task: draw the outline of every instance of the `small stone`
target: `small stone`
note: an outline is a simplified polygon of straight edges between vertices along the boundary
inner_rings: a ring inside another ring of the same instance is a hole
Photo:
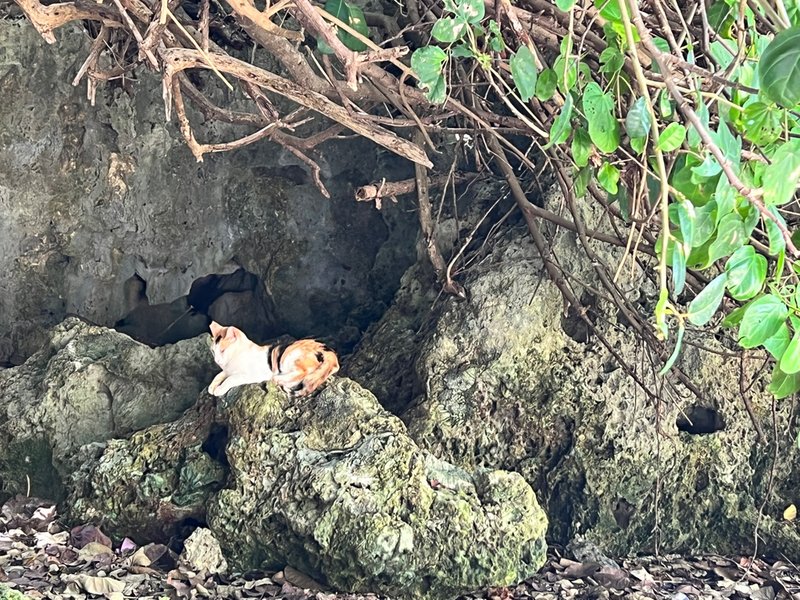
[[[228,568],[219,543],[210,530],[203,528],[197,528],[186,541],[179,560],[181,564],[193,570],[201,573],[218,574],[226,572]]]

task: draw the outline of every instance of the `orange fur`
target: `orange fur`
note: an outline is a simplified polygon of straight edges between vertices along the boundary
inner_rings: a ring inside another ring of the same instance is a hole
[[[339,363],[335,352],[323,344],[315,340],[306,339],[295,342],[285,349],[277,374],[273,378],[278,385],[285,389],[296,390],[297,395],[306,395],[312,393],[333,374],[339,371]]]
[[[234,327],[224,327],[212,321],[210,328],[214,341],[213,350],[215,361],[222,369],[209,386],[209,392],[220,397],[233,387],[246,384],[272,380],[288,393],[303,396],[311,393],[320,387],[328,378],[339,370],[339,363],[335,352],[320,342],[308,339],[294,342],[286,346],[280,344],[261,346],[250,341],[242,331]]]

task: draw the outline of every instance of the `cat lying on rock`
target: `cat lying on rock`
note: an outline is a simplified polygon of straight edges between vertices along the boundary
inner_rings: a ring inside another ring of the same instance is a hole
[[[239,329],[232,326],[224,327],[213,321],[210,326],[213,343],[214,360],[223,369],[208,386],[208,392],[216,396],[222,396],[231,388],[246,384],[273,381],[290,395],[304,396],[312,393],[339,370],[338,358],[334,351],[319,341],[306,339],[286,344],[278,343],[261,346],[253,342]]]

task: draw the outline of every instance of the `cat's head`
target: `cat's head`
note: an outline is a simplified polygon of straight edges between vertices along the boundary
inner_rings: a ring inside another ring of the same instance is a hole
[[[237,328],[232,326],[224,327],[213,321],[209,324],[212,338],[212,350],[215,361],[218,365],[223,366],[226,361],[226,357],[232,347],[237,341],[245,338],[243,332]]]

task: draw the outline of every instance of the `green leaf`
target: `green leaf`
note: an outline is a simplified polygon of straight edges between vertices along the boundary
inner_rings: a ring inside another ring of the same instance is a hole
[[[604,94],[597,82],[590,82],[584,90],[583,101],[584,113],[588,122],[590,139],[601,152],[608,153],[613,152],[619,145],[619,130],[617,121],[613,114],[614,108],[614,102],[610,94]]]
[[[793,374],[800,371],[800,331],[795,331],[795,332],[791,340],[781,358],[779,363],[781,372],[788,374]]]
[[[443,65],[447,59],[446,53],[440,48],[436,46],[426,46],[415,50],[411,58],[411,66],[421,83],[425,83],[435,81],[441,74]]]
[[[671,99],[668,90],[665,89],[660,92],[659,97],[659,109],[662,119],[666,120],[673,115],[673,107]]]
[[[625,128],[630,138],[645,138],[649,133],[651,127],[651,123],[645,99],[640,96],[634,103],[626,116],[625,123]]]
[[[744,348],[752,348],[758,346],[778,332],[780,325],[784,323],[788,315],[788,309],[781,299],[770,293],[755,300],[747,308],[741,322],[739,332],[739,344]]]
[[[556,60],[553,67],[554,72],[557,78],[557,84],[559,89],[565,94],[572,90],[577,82],[578,75],[577,64],[577,59],[571,56],[568,61],[563,56],[559,56]]]
[[[475,58],[473,51],[465,44],[461,43],[451,48],[450,53],[452,57],[459,58]]]
[[[725,155],[737,171],[741,160],[741,139],[733,135],[724,119],[720,116],[720,121],[716,132],[711,132],[711,136]]]
[[[769,242],[769,254],[774,256],[784,251],[786,246],[785,239],[777,224],[770,219],[765,219],[766,228]],[[776,218],[780,222],[785,226],[786,223],[776,206],[772,206],[768,209]]]
[[[575,0],[556,0],[556,4],[559,9],[564,12],[569,12],[575,4]]]
[[[721,166],[715,157],[709,152],[706,156],[702,164],[691,169],[693,175],[693,179],[699,178],[702,179],[709,179],[719,174],[722,170]]]
[[[364,14],[361,8],[344,0],[327,0],[325,7],[325,11],[341,20],[362,35],[367,38],[369,33]],[[350,49],[354,51],[359,52],[366,50],[366,44],[348,32],[338,28],[338,36],[342,43]]]
[[[472,25],[477,25],[482,21],[485,15],[485,5],[483,0],[458,0],[455,13]]]
[[[576,198],[582,198],[586,193],[592,173],[592,169],[588,167],[585,167],[580,169],[574,179],[575,192]]]
[[[434,104],[442,104],[446,100],[447,94],[447,88],[444,76],[440,75],[429,87],[429,88],[425,95],[430,102]]]
[[[765,145],[776,141],[780,136],[782,127],[780,113],[771,106],[762,102],[754,102],[745,108],[743,115],[743,125],[745,138],[758,145]]]
[[[731,29],[734,23],[734,13],[732,7],[722,0],[718,0],[712,4],[708,10],[708,20],[713,29],[723,37],[731,39]]]
[[[535,94],[538,73],[533,55],[528,47],[523,45],[519,49],[509,60],[513,79],[517,89],[523,102],[528,102]]]
[[[436,46],[427,46],[415,50],[411,58],[411,66],[419,79],[419,86],[428,89],[426,96],[430,102],[437,104],[445,101],[446,97],[446,85],[442,71],[443,66],[448,57],[442,49]]]
[[[785,374],[777,364],[773,371],[772,380],[768,387],[768,391],[774,395],[777,399],[781,399],[787,397],[800,390],[800,373],[790,374]]]
[[[647,144],[647,140],[646,136],[641,138],[631,138],[630,143],[631,147],[636,154],[642,154]]]
[[[756,253],[752,246],[747,245],[738,249],[728,260],[725,267],[728,279],[728,288],[732,297],[738,300],[749,300],[758,294],[762,288],[767,274],[767,261],[765,257]]]
[[[500,52],[504,51],[506,47],[503,39],[501,30],[498,22],[492,19],[489,22],[490,39],[489,44],[491,50],[495,52]]]
[[[607,46],[602,52],[599,57],[601,63],[600,72],[609,75],[616,73],[624,66],[624,56],[616,46]]]
[[[461,39],[469,26],[467,22],[454,17],[442,17],[434,25],[431,32],[433,37],[438,41],[449,44]]]
[[[697,326],[703,326],[709,321],[717,310],[724,296],[727,278],[725,274],[721,274],[711,281],[694,299],[689,306],[688,318],[691,323]]]
[[[539,76],[536,85],[535,94],[538,100],[545,101],[551,99],[555,91],[557,83],[557,76],[553,70],[548,68],[543,71]]]
[[[672,268],[673,290],[675,296],[681,294],[685,285],[686,267],[686,257],[685,248],[688,247],[678,241],[673,244],[672,257]]]
[[[764,202],[769,206],[785,204],[790,201],[793,197],[800,179],[800,139],[792,139],[779,147],[772,158],[772,163],[765,168],[763,179]]]
[[[722,176],[718,180],[715,193],[715,199],[717,206],[716,221],[718,222],[726,215],[731,213],[735,209],[736,203],[736,191],[730,183],[727,177]]]
[[[786,108],[792,108],[800,102],[800,27],[796,26],[778,33],[766,49],[760,59],[758,71],[761,84],[761,92],[772,101]]]
[[[725,69],[733,62],[734,57],[729,50],[732,44],[734,52],[737,46],[735,42],[731,41],[723,42],[719,40],[713,40],[709,49],[712,56],[719,65],[721,69]]]
[[[697,109],[697,114],[700,119],[701,123],[706,130],[708,130],[710,116],[708,107],[702,99],[698,100],[699,105]],[[702,141],[697,130],[693,127],[691,127],[688,132],[687,140],[691,148],[696,148],[700,145]]]
[[[782,324],[777,333],[764,342],[763,345],[775,360],[779,361],[784,353],[790,342],[790,332],[788,327],[785,323]]]
[[[680,232],[681,239],[690,247],[698,245],[694,243],[694,228],[697,215],[694,207],[689,199],[679,203],[671,204],[670,209],[674,207]]]
[[[663,368],[659,371],[659,375],[664,375],[672,367],[679,355],[682,347],[682,343],[685,331],[685,327],[681,321],[678,329],[675,347],[672,353],[665,364]]]
[[[686,129],[680,123],[672,122],[660,134],[657,145],[660,150],[664,152],[670,152],[675,150],[680,147],[684,140],[686,135]]]
[[[709,264],[734,252],[745,243],[747,239],[744,228],[744,223],[738,213],[734,212],[722,218],[719,225],[716,238],[709,248]]]
[[[662,339],[667,340],[669,331],[666,320],[667,308],[669,301],[669,293],[666,288],[662,288],[659,294],[659,300],[658,300],[654,311],[657,329],[660,333]]]
[[[743,317],[750,303],[745,305],[737,308],[730,312],[723,320],[721,324],[722,328],[731,328],[736,326],[740,324]],[[788,337],[787,342],[788,344]]]
[[[559,115],[554,121],[550,130],[550,138],[548,142],[543,148],[545,150],[555,144],[560,144],[566,141],[569,136],[570,130],[570,120],[573,106],[572,95],[568,93],[565,98],[565,102]]]
[[[695,248],[702,246],[710,240],[717,226],[716,220],[717,210],[717,205],[715,201],[711,201],[699,207],[695,207],[694,226],[691,244]]]
[[[611,194],[616,194],[618,190],[619,170],[614,166],[608,162],[604,162],[597,175],[598,181],[603,189],[604,189]]]
[[[571,146],[572,156],[575,163],[578,167],[585,167],[588,163],[591,150],[591,141],[587,132],[582,127],[578,127],[575,131]]]
[[[622,19],[620,8],[617,0],[594,0],[594,4],[599,10],[601,16],[610,21],[621,23]]]

